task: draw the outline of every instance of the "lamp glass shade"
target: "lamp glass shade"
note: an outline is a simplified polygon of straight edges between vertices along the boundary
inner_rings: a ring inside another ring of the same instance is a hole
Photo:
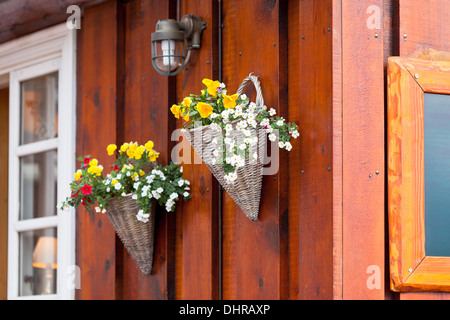
[[[24,296],[54,294],[56,293],[57,273],[57,228],[47,228],[20,232],[19,235],[19,289],[18,296]]]
[[[159,73],[166,75],[173,75],[179,72],[183,66],[185,58],[184,41],[168,39],[162,40],[154,40],[152,43],[152,60],[155,67]]]
[[[39,238],[33,253],[33,267],[38,268],[47,268],[49,267],[53,269],[57,269],[57,239],[54,237],[43,236]]]

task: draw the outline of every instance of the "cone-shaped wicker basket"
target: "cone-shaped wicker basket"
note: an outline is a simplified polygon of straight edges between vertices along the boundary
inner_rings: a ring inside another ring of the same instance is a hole
[[[185,135],[196,152],[201,158],[215,177],[236,203],[250,220],[257,220],[258,216],[261,195],[263,172],[263,165],[266,152],[266,134],[264,129],[260,130],[259,126],[251,129],[252,135],[258,137],[258,142],[253,151],[258,153],[257,160],[250,160],[248,155],[245,160],[247,164],[237,170],[237,180],[232,184],[228,184],[224,178],[225,174],[223,165],[214,163],[215,157],[211,154],[218,147],[212,143],[213,138],[222,137],[223,133],[214,130],[208,125],[192,129],[187,131]],[[258,78],[250,74],[242,83],[237,92],[240,96],[246,86],[250,81],[254,84],[257,94],[256,101],[257,111],[264,107],[264,103]],[[233,130],[229,137],[232,139],[238,139],[242,138],[242,134],[237,130]]]
[[[113,198],[108,201],[109,205],[107,209],[106,214],[127,251],[134,260],[141,271],[147,275],[151,275],[153,263],[154,241],[155,217],[154,211],[150,213],[149,221],[146,223],[137,220],[136,215],[141,207],[132,199],[131,194],[125,196],[121,199]]]

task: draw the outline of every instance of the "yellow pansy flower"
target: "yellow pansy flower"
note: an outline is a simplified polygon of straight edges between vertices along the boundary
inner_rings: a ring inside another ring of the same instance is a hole
[[[136,160],[137,160],[141,159],[143,152],[144,154],[145,148],[144,146],[139,146],[139,148],[138,146],[134,152],[134,156]]]
[[[109,156],[113,155],[115,151],[117,148],[118,147],[114,144],[111,144],[107,146],[107,151]]]
[[[138,173],[134,172],[132,176],[131,177],[132,180],[134,181],[136,177],[137,175],[138,177]]]
[[[146,173],[142,170],[140,170],[139,173],[140,176],[142,176]]]
[[[121,147],[120,149],[122,152],[126,152],[129,147],[129,144],[128,143],[124,143]]]
[[[197,110],[202,118],[206,118],[213,113],[213,107],[207,103],[199,102],[197,105]]]
[[[217,95],[217,90],[220,86],[221,88],[221,83],[219,81],[215,81],[208,79],[203,79],[202,83],[206,85],[208,93],[213,96],[216,97]]]
[[[115,179],[114,178],[111,182],[114,187],[118,182],[119,181]]]
[[[153,150],[154,145],[153,141],[151,141],[149,140],[144,146],[147,151],[150,152],[152,150]]]
[[[159,153],[153,150],[150,153],[149,151],[148,157],[149,155],[149,159],[150,161],[154,161],[159,157]]]
[[[82,172],[81,170],[77,170],[77,171],[74,175],[74,176],[77,182],[81,177],[82,173]]]
[[[174,114],[175,118],[179,119],[180,117],[181,110],[179,106],[175,104],[171,107],[170,111]]]
[[[237,100],[239,96],[240,95],[236,94],[229,96],[224,94],[223,96],[224,96],[223,102],[226,109],[231,109],[235,108],[236,104],[236,100]]]
[[[188,111],[184,117],[183,115],[183,119],[187,122],[190,121],[189,115]]]
[[[192,103],[192,101],[189,97],[185,97],[187,98],[184,98],[181,104],[185,107],[187,108],[188,106],[189,108]]]
[[[94,167],[98,165],[98,161],[97,159],[93,159],[89,162],[89,166],[92,167]]]

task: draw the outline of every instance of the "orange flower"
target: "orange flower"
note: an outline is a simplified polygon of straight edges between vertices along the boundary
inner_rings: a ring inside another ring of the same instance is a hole
[[[202,118],[206,118],[213,113],[213,107],[207,103],[199,102],[197,105],[197,110]]]

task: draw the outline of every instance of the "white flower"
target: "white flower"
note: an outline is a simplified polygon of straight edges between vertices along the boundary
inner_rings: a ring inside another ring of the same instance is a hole
[[[155,191],[160,194],[161,193],[164,191],[163,188],[160,187]]]
[[[265,128],[266,133],[272,133],[273,132],[273,128],[269,125],[269,126],[266,130]]]
[[[241,150],[245,150],[247,147],[248,146],[244,143],[243,143],[239,145],[239,149]]]
[[[264,119],[260,122],[261,127],[266,127],[270,125],[270,120],[266,118]]]
[[[119,179],[123,178],[122,177],[122,174],[118,174],[116,178]]]
[[[229,115],[229,111],[227,110],[225,110],[221,112],[221,116],[225,119],[228,119]]]
[[[189,180],[184,180],[186,185],[190,185],[190,184]]]
[[[278,144],[280,148],[284,148],[285,146],[285,145],[281,140]]]
[[[246,94],[243,94],[240,96],[241,100],[246,100],[247,98]]]
[[[133,200],[137,200],[137,194],[133,194],[132,197]]]
[[[147,190],[143,190],[141,194],[141,197],[146,197],[147,195]]]
[[[257,124],[256,120],[252,119],[254,120],[248,120],[249,124],[250,125],[254,128],[258,127],[257,126]]]
[[[126,176],[128,176],[128,178],[131,174],[131,172],[129,171],[127,171]]]
[[[138,188],[140,184],[140,182],[135,182],[133,185],[134,189],[138,189]]]
[[[247,129],[243,130],[244,135],[247,137],[249,137],[251,135],[251,131]]]
[[[160,198],[160,194],[155,191],[152,191],[152,194],[155,199],[159,199]]]
[[[227,124],[225,128],[226,131],[232,131],[233,129],[232,125],[231,124]]]
[[[269,110],[269,112],[270,116],[274,116],[276,114],[276,110],[272,108]]]
[[[181,179],[178,181],[178,184],[181,188],[184,184],[184,181],[185,180]]]
[[[251,102],[248,107],[249,112],[252,113],[256,111],[257,107],[257,105],[253,102]]]
[[[283,126],[284,124],[284,120],[280,120],[275,123],[279,126]]]
[[[99,213],[100,211],[101,213],[101,209],[99,207],[95,207],[95,211]]]
[[[106,209],[102,209],[101,213],[102,211],[102,213],[106,213]]]
[[[273,142],[276,141],[277,137],[276,135],[272,133],[273,134],[270,134],[268,138],[269,138],[269,140]]]
[[[233,182],[237,179],[237,175],[236,172],[231,172],[224,176],[224,178],[228,184],[230,184],[235,183]]]
[[[210,130],[217,131],[221,131],[221,129],[220,125],[219,125],[216,123],[211,123],[210,128],[212,129]]]
[[[253,139],[249,138],[245,138],[244,141],[246,144],[251,144],[253,141]]]
[[[187,192],[184,192],[183,195],[184,197],[188,197],[191,195]]]
[[[219,154],[218,150],[214,150],[213,153],[214,156],[217,157],[219,156]]]
[[[216,113],[212,113],[210,116],[211,119],[214,119],[218,117],[219,115]]]
[[[247,121],[256,119],[256,115],[254,113],[250,112],[249,114],[248,112]]]
[[[221,83],[220,86],[223,90],[226,86],[224,83]]]
[[[147,213],[146,215],[143,211],[144,210],[139,210],[138,214],[136,216],[137,220],[142,222],[147,223],[149,220],[150,214]]]
[[[119,182],[117,182],[114,187],[116,190],[120,190],[122,187],[121,183]]]
[[[301,135],[299,133],[296,129],[293,133],[292,131],[292,137],[296,139]]]
[[[124,192],[122,192],[121,196],[125,197],[127,194]]]
[[[236,162],[236,166],[240,168],[241,167],[245,166],[245,160],[243,158],[239,158]]]
[[[172,200],[178,198],[178,194],[174,192],[174,194],[173,192],[170,196],[170,200],[171,198]]]
[[[180,166],[180,173],[183,173],[183,166]]]
[[[243,113],[241,109],[236,109],[235,112],[235,114],[234,114],[236,118],[240,116],[242,116]]]
[[[285,144],[285,148],[288,152],[289,151],[292,149],[292,146],[290,142],[286,142]]]

